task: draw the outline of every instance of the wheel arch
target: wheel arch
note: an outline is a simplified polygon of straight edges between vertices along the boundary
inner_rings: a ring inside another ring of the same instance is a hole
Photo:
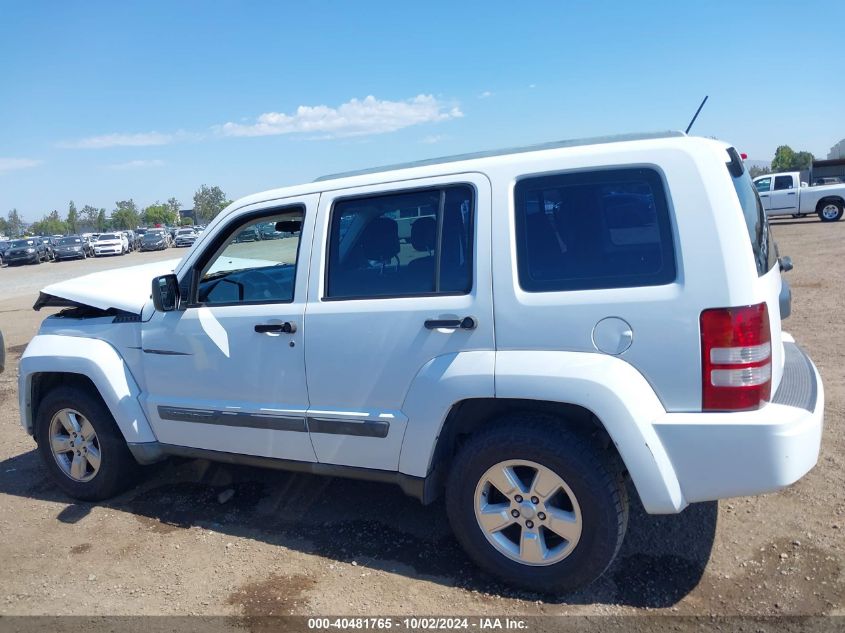
[[[651,514],[677,513],[686,506],[674,468],[652,424],[666,412],[648,381],[631,365],[620,358],[593,353],[521,350],[495,352],[495,387],[492,393],[469,393],[456,397],[443,407],[435,424],[433,408],[419,409],[419,413],[427,413],[428,417],[415,415],[408,410],[409,423],[400,461],[400,471],[427,478],[423,501],[435,499],[443,480],[444,465],[460,443],[461,436],[478,430],[497,418],[515,411],[538,413],[553,418],[559,423],[577,427],[617,453],[629,474],[645,509]],[[427,429],[425,433],[416,431],[409,442],[409,433],[414,427]]]
[[[91,390],[108,408],[127,443],[155,442],[156,438],[139,402],[140,390],[128,368],[114,347],[102,340],[56,335],[38,335],[29,344],[19,363],[19,398],[21,423],[30,435],[34,432],[34,421],[38,405],[44,395],[57,385],[74,385]]]
[[[845,200],[842,196],[836,195],[831,195],[823,197],[819,200],[816,206],[816,212],[820,212],[824,206],[830,203],[834,203],[840,205],[840,207],[845,207]]]
[[[449,410],[432,453],[429,474],[424,502],[428,503],[438,497],[449,474],[452,460],[470,436],[510,416],[525,415],[541,416],[553,424],[559,424],[589,438],[595,443],[621,461],[621,457],[605,427],[593,412],[579,405],[569,403],[513,398],[494,398],[470,398],[455,403]]]

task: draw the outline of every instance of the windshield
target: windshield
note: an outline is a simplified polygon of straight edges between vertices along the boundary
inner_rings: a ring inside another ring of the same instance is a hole
[[[23,239],[25,240],[16,240],[11,243],[10,248],[15,248],[27,246],[34,246],[34,240],[29,239],[29,240]]]
[[[110,240],[114,240],[119,239],[115,234],[102,234],[98,237],[98,241]]]
[[[180,229],[178,232],[178,234],[183,235],[191,234],[194,232],[193,229]]]
[[[65,238],[58,241],[59,245],[66,245],[81,244],[82,242],[81,238]]]
[[[143,239],[149,241],[155,241],[160,240],[164,237],[162,233],[147,233],[143,235]]]

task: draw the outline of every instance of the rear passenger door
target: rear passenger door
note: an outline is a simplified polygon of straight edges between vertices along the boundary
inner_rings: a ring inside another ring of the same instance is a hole
[[[490,244],[490,184],[482,174],[464,174],[328,192],[321,196],[314,241],[305,320],[305,360],[309,397],[308,426],[318,462],[396,471],[406,425],[439,423],[439,420],[408,419],[402,407],[408,390],[420,370],[437,357],[452,357],[464,351],[494,350]]]

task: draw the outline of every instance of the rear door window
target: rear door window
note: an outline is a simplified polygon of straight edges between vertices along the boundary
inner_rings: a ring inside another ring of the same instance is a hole
[[[515,189],[515,219],[519,282],[524,290],[534,292],[633,287],[668,284],[675,280],[676,272],[672,233],[663,182],[658,173],[651,169],[638,168],[596,171],[527,178],[518,182]]]
[[[401,193],[350,198],[338,201],[332,211],[330,231],[326,298],[340,299],[415,296],[443,294],[467,294],[472,288],[474,189],[466,184],[441,188],[430,188]]]
[[[774,191],[793,189],[793,176],[776,176],[774,182]]]

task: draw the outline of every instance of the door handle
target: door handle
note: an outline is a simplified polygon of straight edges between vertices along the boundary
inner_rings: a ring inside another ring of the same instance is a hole
[[[795,195],[795,192],[790,192],[788,193],[786,194],[788,195]]]
[[[283,322],[285,323],[265,324],[256,324],[254,327],[255,332],[260,333],[284,333],[291,334],[296,332],[296,325],[292,322]]]
[[[438,329],[442,328],[447,329],[458,329],[471,330],[477,328],[477,321],[472,317],[468,316],[462,319],[444,319],[446,320],[430,319],[425,321],[424,325],[426,329]]]

